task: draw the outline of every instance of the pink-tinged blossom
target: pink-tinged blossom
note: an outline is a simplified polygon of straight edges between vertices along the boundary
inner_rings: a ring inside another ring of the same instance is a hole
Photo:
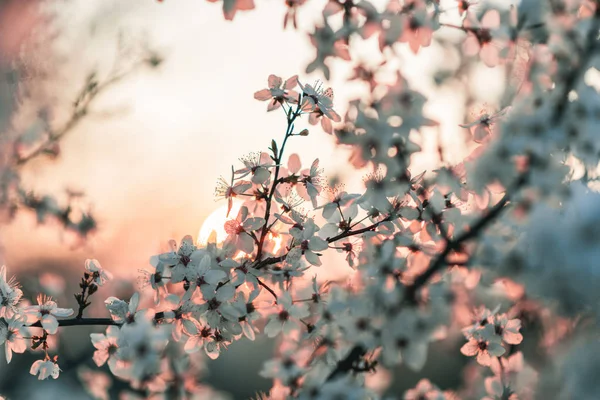
[[[322,264],[319,257],[321,254],[317,252],[326,250],[328,247],[328,242],[315,234],[319,231],[319,228],[312,219],[308,219],[303,226],[295,225],[289,230],[294,239],[294,243],[296,243],[301,253],[311,265],[319,266]]]
[[[16,307],[23,295],[23,293],[14,277],[7,280],[6,275],[6,266],[3,265],[0,269],[0,317],[11,316],[16,311]]]
[[[276,313],[272,314],[264,330],[268,337],[272,338],[283,332],[284,335],[290,335],[292,331],[299,328],[299,320],[306,317],[310,314],[307,305],[303,303],[299,303],[293,304],[292,298],[288,292],[284,292],[278,297],[277,302],[278,307]]]
[[[224,228],[228,236],[226,240],[226,244],[230,244],[247,254],[251,254],[254,250],[255,240],[252,236],[253,232],[261,228],[265,223],[264,218],[256,217],[248,218],[249,212],[247,207],[242,206],[236,218],[232,220],[226,221]]]
[[[170,309],[164,312],[164,320],[171,321],[172,329],[172,336],[175,341],[180,342],[184,333],[186,336],[197,334],[200,326],[200,324],[192,314],[197,311],[197,305],[190,301],[191,296],[191,292],[187,291],[180,300],[179,296],[173,294],[167,297],[167,302],[166,306]]]
[[[90,333],[91,341],[96,350],[95,351],[93,357],[95,364],[99,367],[103,365],[108,361],[109,368],[114,374],[117,369],[119,360],[116,356],[118,349],[118,342],[120,331],[118,327],[114,326],[109,326],[104,334],[98,333]]]
[[[173,239],[169,243],[171,248],[170,252],[165,253],[158,255],[158,261],[164,263],[165,267],[170,271],[171,283],[177,283],[182,281],[185,279],[191,280],[195,278],[196,270],[192,261],[191,256],[197,248],[191,235],[186,235],[182,240],[178,249],[177,244]]]
[[[49,359],[44,360],[38,360],[33,363],[30,370],[30,374],[34,375],[38,375],[38,380],[44,380],[51,376],[53,379],[57,379],[61,370],[56,362]]]
[[[205,345],[209,340],[212,334],[212,330],[210,326],[199,322],[195,333],[189,335],[185,344],[184,349],[187,354],[191,354],[196,352],[200,350],[200,349],[204,349]]]
[[[295,192],[292,192],[292,189],[296,188],[300,181],[301,175],[300,173],[302,166],[300,158],[297,154],[291,154],[288,159],[287,165],[282,165],[280,168],[280,173],[279,175],[283,182],[279,186],[275,196],[280,199],[284,196],[288,197],[290,196],[294,196]],[[291,209],[294,207],[288,207]]]
[[[249,294],[247,299],[245,292],[238,292],[238,295],[235,301],[224,305],[221,310],[222,315],[227,319],[239,323],[242,331],[245,337],[252,341],[255,341],[255,333],[259,331],[253,324],[256,320],[260,319],[261,315],[258,311],[256,303],[256,299],[260,293],[260,289],[255,289]]]
[[[256,269],[251,266],[253,264],[247,259],[242,259],[242,261],[234,266],[231,275],[231,284],[237,287],[245,283],[249,284],[255,288],[259,286],[258,282],[258,278],[262,275],[261,271]]]
[[[520,319],[509,319],[506,314],[498,315],[494,320],[494,325],[495,333],[502,338],[503,341],[508,344],[515,345],[520,344],[523,340],[523,335],[519,331],[521,327],[521,323]]]
[[[211,337],[205,342],[204,349],[207,356],[213,360],[217,359],[221,351],[226,349],[233,339],[233,336],[229,332],[222,330],[216,329],[213,333]]]
[[[286,385],[288,385],[295,381],[307,371],[304,368],[300,367],[299,362],[294,358],[297,358],[297,354],[293,354],[292,352],[288,352],[281,357],[269,360],[265,362],[262,369],[259,373],[263,378],[272,378],[281,380]]]
[[[298,93],[293,90],[298,84],[298,76],[296,75],[291,77],[284,82],[281,78],[275,75],[269,75],[268,82],[268,88],[258,91],[254,94],[254,98],[261,101],[269,101],[267,111],[272,111],[277,109],[285,102],[293,104],[298,102]]]
[[[333,132],[331,121],[340,122],[341,118],[333,109],[333,90],[330,88],[323,90],[320,84],[316,84],[314,87],[309,84],[303,86],[300,82],[299,84],[303,92],[302,101],[302,111],[310,112],[309,119],[309,124],[316,125],[320,119],[320,121],[325,132],[332,134]]]
[[[407,310],[400,313],[397,317],[390,321],[388,325],[384,327],[382,336],[383,348],[383,358],[386,365],[392,366],[400,363],[404,364],[414,371],[420,371],[426,363],[429,338],[426,332],[422,332],[418,328],[420,322],[417,312],[411,310]]]
[[[408,0],[404,6],[404,9],[411,9],[412,11],[405,19],[403,22],[403,31],[398,41],[407,43],[414,54],[417,54],[421,47],[428,47],[431,43],[433,32],[429,22],[430,18],[428,15],[425,2],[421,0]]]
[[[270,168],[274,167],[274,165],[268,154],[264,152],[254,152],[256,153],[251,153],[239,160],[244,164],[244,168],[235,171],[235,174],[238,175],[238,179],[251,175],[251,181],[256,184],[263,184],[268,181],[271,174],[269,170]]]
[[[56,334],[59,325],[57,317],[62,318],[69,317],[74,313],[74,309],[59,308],[56,302],[55,302],[50,298],[41,294],[37,296],[38,305],[26,307],[24,311],[27,317],[27,324],[30,325],[40,320],[43,328],[45,330],[50,334]]]
[[[315,209],[322,209],[322,217],[329,221],[336,219],[342,218],[339,212],[340,208],[345,208],[343,215],[346,220],[350,217],[353,218],[357,215],[358,210],[355,201],[361,195],[357,194],[349,194],[343,189],[343,185],[336,185],[334,186],[322,191],[322,194],[326,199],[328,201]]]
[[[142,318],[146,318],[147,319],[153,317],[154,311],[153,309],[148,309],[138,310],[139,304],[139,293],[135,292],[128,303],[124,301],[112,296],[106,299],[104,303],[110,314],[114,322],[120,325],[127,324],[131,324]]]
[[[127,375],[135,381],[139,381],[149,376],[154,375],[160,372],[161,367],[160,363],[163,352],[171,332],[171,328],[167,325],[157,325],[156,327],[152,321],[145,319],[141,319],[127,326],[128,329],[121,329],[119,337],[117,342],[118,348],[116,355],[117,358],[127,363]]]
[[[208,291],[214,291],[219,283],[224,282],[228,277],[226,270],[219,265],[214,265],[211,253],[204,249],[198,249],[192,256],[192,258],[197,265],[197,276],[195,280],[190,282],[190,288],[186,291],[189,293],[193,293],[196,288],[203,292]],[[237,263],[237,261],[229,258],[228,263]]]
[[[493,323],[494,319],[500,308],[500,306],[498,306],[492,310],[486,308],[482,306],[474,310],[471,316],[473,322],[470,326],[463,328],[462,332],[467,337],[475,332],[480,330],[484,328],[488,325]]]
[[[306,200],[310,200],[314,208],[318,205],[317,201],[318,197],[323,187],[323,170],[319,166],[319,159],[315,159],[311,165],[310,169],[306,169],[301,172],[300,185],[296,185],[296,190],[299,196]]]
[[[472,122],[465,124],[458,125],[461,127],[469,129],[474,141],[478,143],[482,143],[491,136],[493,127],[497,120],[506,114],[507,110],[506,108],[490,115],[482,109],[479,116]]]
[[[154,292],[154,303],[159,304],[161,297],[166,296],[168,292],[166,285],[170,278],[169,273],[165,271],[165,263],[160,260],[158,256],[153,256],[150,260],[150,264],[155,267],[155,271],[153,272],[145,270],[138,270],[142,275],[138,277],[138,283],[141,290],[148,286],[152,288]]]
[[[232,166],[232,171],[231,182],[227,182],[223,177],[220,177],[217,183],[214,194],[216,199],[218,200],[222,198],[227,199],[228,203],[228,207],[226,216],[228,217],[233,205],[233,199],[238,196],[244,193],[252,187],[252,183],[248,181],[244,180],[239,180],[234,183],[235,174]]]
[[[464,344],[461,349],[461,353],[467,356],[476,356],[478,364],[485,366],[490,366],[492,362],[493,358],[503,355],[505,351],[501,344],[501,337],[495,334],[494,328],[490,323],[481,330],[475,331],[470,337],[468,343]]]
[[[27,330],[24,326],[24,321],[18,316],[15,315],[7,320],[0,318],[0,345],[5,344],[5,353],[7,364],[11,361],[13,352],[18,353],[24,353],[27,347],[23,334]]]
[[[231,302],[235,294],[235,288],[230,284],[221,287],[212,293],[208,293],[206,292],[202,293],[204,301],[204,303],[198,305],[197,311],[208,323],[211,328],[217,328],[221,321],[221,313],[224,307],[230,302]]]
[[[499,38],[498,29],[500,25],[500,16],[497,10],[491,10],[487,11],[484,15],[480,24],[469,20],[465,20],[464,25],[465,30],[469,33],[463,45],[463,50],[466,56],[470,56],[479,55],[484,64],[490,67],[495,67],[500,62],[500,50],[503,46]]]
[[[85,262],[85,269],[92,277],[95,284],[99,286],[103,286],[106,282],[112,279],[112,274],[109,272],[103,269],[98,261],[94,259],[87,259]]]

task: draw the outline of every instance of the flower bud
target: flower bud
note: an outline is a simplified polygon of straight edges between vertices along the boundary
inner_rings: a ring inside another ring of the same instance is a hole
[[[309,133],[308,129],[304,129],[297,135],[302,136],[308,136],[309,134]]]

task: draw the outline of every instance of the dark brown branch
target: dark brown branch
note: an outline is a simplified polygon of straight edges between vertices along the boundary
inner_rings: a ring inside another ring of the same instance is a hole
[[[260,286],[261,286],[267,290],[275,299],[276,301],[278,298],[275,292],[267,285],[258,278],[256,278]]]
[[[276,165],[272,184],[266,200],[265,214],[264,218],[265,222],[261,230],[261,236],[257,246],[257,250],[256,261],[261,259],[265,239],[269,229],[269,222],[272,203],[274,194],[277,188],[277,185],[282,182],[279,179],[279,173],[284,152],[287,141],[293,134],[294,122],[300,114],[301,104],[299,100],[296,110],[292,111],[291,107],[289,108],[287,122],[288,124],[283,142],[275,160]]]
[[[384,219],[373,224],[367,227],[356,230],[350,230],[346,232],[343,232],[333,237],[325,239],[329,244],[336,241],[347,237],[361,234],[367,232],[372,231],[378,227],[381,224],[385,222],[391,221],[392,218],[391,215]]]
[[[87,326],[102,325],[106,326],[115,325],[119,325],[114,321],[110,318],[73,318],[71,319],[58,320],[59,327],[80,326]],[[39,321],[31,325],[31,327],[35,327],[42,328],[41,322]]]

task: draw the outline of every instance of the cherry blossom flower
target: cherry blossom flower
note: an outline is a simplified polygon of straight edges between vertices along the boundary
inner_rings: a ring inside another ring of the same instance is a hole
[[[304,274],[310,267],[310,265],[302,265],[301,261],[302,253],[301,248],[297,247],[290,250],[287,255],[284,264],[271,267],[268,271],[271,276],[271,280],[278,285],[281,290],[285,290],[284,284],[289,284],[294,278],[298,278],[304,276]]]
[[[475,332],[485,328],[488,324],[492,324],[501,306],[498,306],[492,310],[486,308],[482,306],[474,310],[474,311],[471,317],[473,324],[467,327],[462,330],[465,335],[471,335]]]
[[[261,271],[254,268],[249,260],[245,259],[240,263],[233,267],[231,284],[236,287],[245,283],[249,284],[256,288],[259,284],[258,283],[258,278],[262,275]]]
[[[500,25],[500,16],[497,10],[492,10],[487,11],[483,17],[480,24],[466,19],[464,25],[469,34],[463,45],[463,50],[467,56],[472,56],[479,53],[481,60],[489,67],[497,66],[500,60],[499,53],[502,46],[500,39],[498,29]]]
[[[155,256],[150,259],[150,264],[154,266],[156,271],[152,272],[145,270],[138,270],[142,275],[138,277],[138,283],[141,290],[150,285],[154,292],[154,303],[159,304],[161,297],[166,295],[168,292],[166,284],[170,277],[168,275],[165,271],[166,264],[159,259],[159,256]]]
[[[261,317],[258,307],[256,303],[256,299],[261,292],[258,288],[248,294],[248,298],[244,292],[239,292],[235,301],[225,305],[222,309],[223,316],[233,321],[237,321],[241,326],[242,331],[245,337],[252,341],[255,341],[255,333],[259,330],[252,324]]]
[[[51,376],[53,379],[57,379],[61,370],[56,362],[49,359],[46,360],[38,360],[33,363],[30,370],[30,375],[38,375],[38,380],[44,380]]]
[[[322,216],[329,221],[333,219],[331,218],[338,219],[342,217],[339,212],[341,207],[349,207],[344,212],[343,218],[347,220],[350,217],[354,218],[358,211],[354,200],[361,196],[358,194],[350,194],[343,190],[343,185],[334,185],[336,186],[330,187],[326,190],[322,191],[326,196],[327,202],[315,208],[316,209],[323,209]]]
[[[494,328],[491,324],[487,324],[484,328],[473,333],[466,344],[462,346],[461,353],[467,356],[477,356],[477,362],[484,366],[490,366],[492,362],[493,357],[498,357],[504,354],[505,350],[500,343],[501,341],[501,337],[495,334]]]
[[[324,91],[318,82],[314,87],[309,84],[303,86],[300,82],[299,84],[303,92],[302,101],[302,111],[310,111],[309,119],[309,123],[315,126],[320,118],[321,124],[325,132],[332,134],[333,130],[331,123],[331,121],[340,122],[341,118],[333,109],[333,91],[330,87],[325,90]]]
[[[113,321],[120,325],[133,323],[143,317],[147,318],[147,314],[153,313],[153,310],[149,309],[145,310],[138,310],[139,302],[139,293],[135,292],[128,303],[124,301],[112,296],[106,299],[104,303],[110,314]]]
[[[120,329],[114,326],[109,326],[104,334],[98,333],[91,333],[90,335],[92,344],[96,349],[93,356],[94,361],[98,367],[103,365],[108,361],[109,368],[114,373],[117,371],[119,359],[116,355],[118,348],[118,342],[120,334]]]
[[[153,322],[147,319],[141,319],[132,324],[128,325],[128,329],[121,329],[117,343],[118,349],[116,355],[117,358],[127,363],[127,375],[135,381],[139,381],[148,376],[154,375],[160,372],[161,366],[161,355],[166,345],[171,334],[171,328],[167,325],[162,325],[154,326]]]
[[[167,297],[167,302],[166,307],[170,309],[170,310],[164,312],[164,320],[171,321],[172,329],[172,336],[175,341],[179,342],[184,334],[187,336],[197,334],[201,323],[192,315],[198,310],[198,305],[190,301],[192,295],[189,290],[180,297],[174,294]]]
[[[281,332],[285,335],[289,335],[291,332],[299,327],[298,322],[299,319],[307,317],[309,315],[309,311],[307,305],[303,303],[298,304],[294,304],[290,295],[288,292],[284,292],[277,298],[278,311],[271,315],[264,330],[268,337],[272,338],[276,336]]]
[[[284,82],[281,78],[275,75],[269,75],[268,82],[269,88],[258,91],[254,94],[254,98],[261,101],[270,101],[267,111],[272,111],[277,109],[285,102],[293,104],[298,101],[298,93],[291,89],[296,87],[298,83],[298,76],[295,75],[291,77]]]
[[[269,179],[270,175],[269,168],[273,167],[274,165],[268,154],[264,152],[255,152],[248,155],[239,160],[245,165],[245,167],[234,172],[235,174],[240,176],[237,178],[243,178],[250,174],[252,175],[251,181],[256,184],[263,184]]]
[[[383,330],[382,340],[384,344],[383,354],[383,358],[386,364],[391,366],[401,362],[413,370],[420,371],[426,362],[429,337],[425,333],[418,329],[420,320],[417,313],[411,310],[408,310],[401,313],[388,324]]]
[[[15,315],[6,320],[0,317],[0,345],[5,344],[5,354],[7,363],[11,362],[13,352],[20,353],[24,353],[27,347],[26,342],[23,336],[23,332],[26,332],[26,328],[24,328],[24,322],[21,317]]]
[[[311,165],[310,169],[306,169],[301,172],[300,185],[296,186],[296,191],[303,199],[311,201],[313,207],[317,207],[317,199],[323,187],[322,177],[323,171],[319,166],[319,159],[315,159]]]
[[[462,124],[458,126],[469,129],[475,142],[480,143],[484,142],[488,138],[489,138],[492,132],[491,130],[495,122],[500,118],[505,115],[508,110],[506,108],[499,111],[490,115],[491,114],[486,113],[484,109],[481,110],[480,115],[476,120],[472,122],[467,124]]]
[[[301,212],[300,206],[306,201],[300,197],[297,192],[290,189],[289,188],[287,194],[283,196],[277,192],[274,197],[276,202],[278,203],[281,209],[281,213],[275,213],[276,218],[281,220],[285,219],[287,224],[293,224],[292,220],[287,217],[286,214],[295,215]]]
[[[407,21],[403,24],[404,28],[399,40],[401,42],[406,42],[413,53],[417,54],[421,47],[428,47],[431,43],[433,31],[429,25],[430,18],[427,14],[426,5],[424,1],[418,0],[408,0],[404,6],[404,9],[409,9],[413,11],[406,17]]]
[[[6,266],[3,265],[0,269],[0,317],[11,316],[16,311],[16,307],[22,297],[23,293],[14,277],[7,280],[6,277]]]
[[[225,242],[232,245],[236,248],[243,251],[247,254],[251,254],[254,250],[255,240],[253,237],[253,232],[261,228],[265,223],[265,218],[257,217],[248,218],[249,212],[247,207],[242,206],[239,211],[236,219],[226,221],[225,226],[225,230],[228,236]]]
[[[195,280],[190,282],[191,283],[190,288],[186,291],[189,293],[193,292],[195,288],[198,288],[202,293],[213,292],[219,283],[224,282],[228,277],[227,272],[219,266],[213,265],[213,261],[210,252],[205,249],[200,249],[193,254],[192,258],[197,265],[197,276]],[[231,263],[237,264],[237,260],[230,260]]]
[[[98,261],[94,259],[87,259],[85,262],[85,270],[92,275],[94,281],[98,286],[102,286],[108,281],[112,279],[112,274],[109,272],[103,269]]]
[[[322,264],[319,258],[319,252],[328,249],[328,243],[320,237],[315,235],[319,229],[312,219],[308,219],[304,224],[304,226],[298,226],[294,225],[290,230],[290,234],[294,237],[296,243],[298,243],[301,254],[305,257],[308,262],[313,265],[318,266]]]
[[[56,334],[59,325],[56,317],[64,318],[70,316],[74,313],[74,310],[69,308],[59,308],[56,303],[50,298],[41,294],[37,296],[38,305],[26,307],[24,311],[27,317],[27,324],[30,325],[38,321],[41,321],[41,326],[50,334]]]
[[[223,177],[220,177],[218,181],[215,190],[215,195],[216,199],[223,198],[227,199],[228,203],[228,207],[226,215],[228,217],[233,205],[233,199],[238,196],[245,193],[249,189],[252,187],[252,183],[244,180],[241,180],[235,183],[234,182],[235,174],[232,166],[232,171],[231,182],[227,182]]]
[[[221,321],[221,314],[223,309],[233,298],[235,294],[235,288],[229,284],[219,287],[213,294],[203,293],[204,299],[204,303],[199,305],[197,310],[199,314],[205,318],[211,328],[218,328]]]
[[[263,378],[275,378],[281,380],[285,385],[289,385],[300,377],[301,377],[305,370],[299,366],[292,353],[287,353],[283,357],[269,360],[265,362],[262,369],[259,373]]]
[[[191,235],[185,235],[178,249],[177,248],[177,244],[173,239],[169,243],[171,248],[170,252],[165,253],[158,255],[158,260],[163,263],[170,271],[170,278],[172,283],[177,283],[183,281],[184,279],[193,280],[197,272],[191,260],[192,253],[198,250]]]
[[[205,347],[204,345],[205,352],[209,358],[213,359],[217,359],[223,349],[226,349],[233,339],[231,334],[226,331],[222,331],[217,328],[213,333],[209,340],[205,342]]]
[[[200,321],[196,332],[190,334],[184,346],[185,353],[191,354],[196,352],[204,348],[206,343],[212,335],[212,331],[211,327],[206,324],[201,324]]]
[[[495,317],[494,321],[494,325],[495,333],[500,336],[505,343],[513,345],[516,345],[521,343],[523,339],[523,335],[519,331],[521,327],[521,323],[520,319],[509,319],[506,314],[502,314]]]

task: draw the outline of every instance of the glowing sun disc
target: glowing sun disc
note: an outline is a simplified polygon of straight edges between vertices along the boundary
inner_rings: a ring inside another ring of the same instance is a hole
[[[227,235],[224,228],[224,225],[227,220],[234,219],[237,215],[242,204],[234,202],[228,218],[226,215],[227,213],[227,204],[220,207],[211,213],[204,221],[199,231],[197,243],[201,245],[206,245],[210,236],[213,231],[216,233],[216,237],[217,243],[221,243],[226,239]]]

